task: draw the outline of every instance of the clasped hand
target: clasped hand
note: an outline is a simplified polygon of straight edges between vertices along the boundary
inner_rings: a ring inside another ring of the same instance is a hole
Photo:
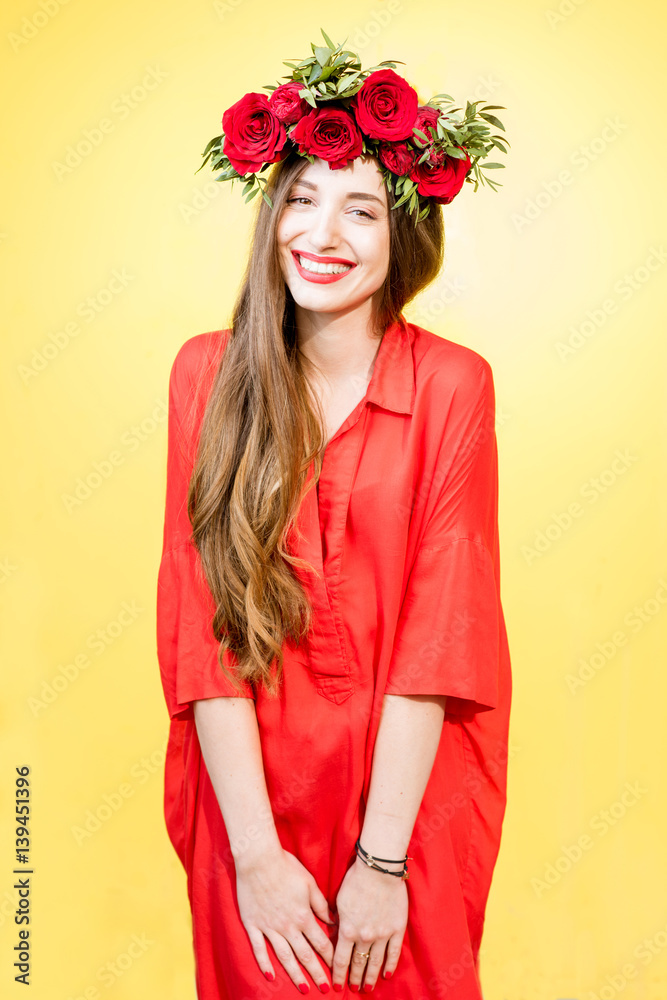
[[[387,979],[396,969],[407,923],[408,909],[407,889],[404,880],[371,869],[357,858],[346,873],[337,896],[338,936],[335,947],[317,920],[333,925],[327,901],[312,875],[293,854],[282,849],[269,859],[245,867],[237,865],[237,893],[240,915],[261,971],[269,979],[275,979],[275,971],[268,953],[266,938],[270,941],[276,956],[300,992],[307,992],[309,988],[302,971],[302,966],[322,992],[328,991],[328,980],[317,955],[330,967],[334,988],[342,989],[349,969],[349,985],[374,987],[384,962],[384,974]],[[370,952],[368,959],[354,957],[365,952]]]

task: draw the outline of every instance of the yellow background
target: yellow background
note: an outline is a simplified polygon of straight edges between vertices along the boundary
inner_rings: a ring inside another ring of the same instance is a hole
[[[1,564],[3,693],[1,724],[0,981],[3,998],[27,995],[13,980],[13,768],[27,763],[33,770],[33,1000],[90,997],[184,999],[195,997],[185,879],[161,820],[162,762],[167,726],[154,646],[154,605],[165,483],[167,379],[176,350],[192,335],[225,326],[242,272],[252,212],[239,192],[194,172],[226,106],[286,73],[281,59],[305,57],[320,28],[359,51],[365,67],[392,57],[425,101],[438,91],[497,104],[512,144],[498,192],[469,185],[446,211],[447,263],[443,277],[407,313],[414,322],[481,352],[494,369],[499,417],[502,587],[515,679],[509,806],[487,916],[480,971],[487,1000],[655,999],[667,997],[667,934],[664,770],[665,742],[666,465],[664,297],[666,266],[664,14],[657,3],[586,0],[339,1],[330,5],[260,0],[158,3],[153,0],[10,0],[1,11],[4,142],[0,251],[6,289],[2,371],[4,504]],[[88,837],[81,834],[87,816],[101,810],[104,821]],[[88,495],[72,503],[75,487],[94,473]],[[86,138],[79,164],[67,151]]]

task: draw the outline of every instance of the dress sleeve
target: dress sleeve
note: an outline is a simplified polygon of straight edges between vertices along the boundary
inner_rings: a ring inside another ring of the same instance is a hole
[[[422,484],[427,497],[422,534],[409,573],[394,641],[385,694],[437,694],[447,696],[446,711],[452,715],[494,709],[498,703],[498,676],[504,628],[500,598],[500,581],[498,555],[498,470],[495,425],[495,395],[492,371],[487,361],[476,354],[476,364],[468,366],[451,399],[431,485]]]
[[[222,696],[255,697],[252,687],[244,682],[240,691],[235,689],[223,673],[218,662],[218,642],[211,627],[216,605],[205,578],[199,553],[191,541],[191,527],[187,512],[187,495],[194,462],[205,401],[201,397],[206,342],[203,335],[190,339],[179,352],[170,371],[169,394],[167,476],[163,547],[157,586],[157,651],[162,683],[170,719],[193,719],[192,701]],[[222,660],[233,673],[238,664],[233,652],[226,650]]]

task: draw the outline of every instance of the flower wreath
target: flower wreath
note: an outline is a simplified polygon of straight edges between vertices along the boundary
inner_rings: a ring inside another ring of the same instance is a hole
[[[476,107],[484,101],[467,102],[462,118],[449,95],[440,93],[421,106],[416,90],[394,71],[397,61],[386,61],[364,71],[357,54],[333,43],[321,28],[326,47],[311,43],[313,55],[299,62],[284,61],[292,71],[286,83],[263,86],[271,95],[249,92],[222,114],[223,133],[207,143],[201,168],[210,160],[212,169],[223,169],[216,181],[243,180],[246,203],[259,193],[273,207],[262,172],[295,150],[312,163],[317,156],[329,162],[330,169],[339,169],[363,154],[376,156],[386,185],[397,197],[393,209],[405,204],[409,213],[415,212],[415,224],[428,215],[432,203],[449,204],[466,181],[487,184],[494,190],[501,185],[484,176],[479,162],[496,147],[506,154],[509,143],[504,136],[490,134],[489,124],[505,132],[501,121],[490,112],[503,107],[487,105],[479,112]],[[503,168],[504,164],[490,161],[482,166],[487,169]]]

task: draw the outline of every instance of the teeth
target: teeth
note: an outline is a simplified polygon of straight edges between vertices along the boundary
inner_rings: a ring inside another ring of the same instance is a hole
[[[314,273],[327,274],[335,274],[344,273],[351,269],[351,265],[337,264],[325,264],[307,259],[299,255],[300,265],[306,270]]]

